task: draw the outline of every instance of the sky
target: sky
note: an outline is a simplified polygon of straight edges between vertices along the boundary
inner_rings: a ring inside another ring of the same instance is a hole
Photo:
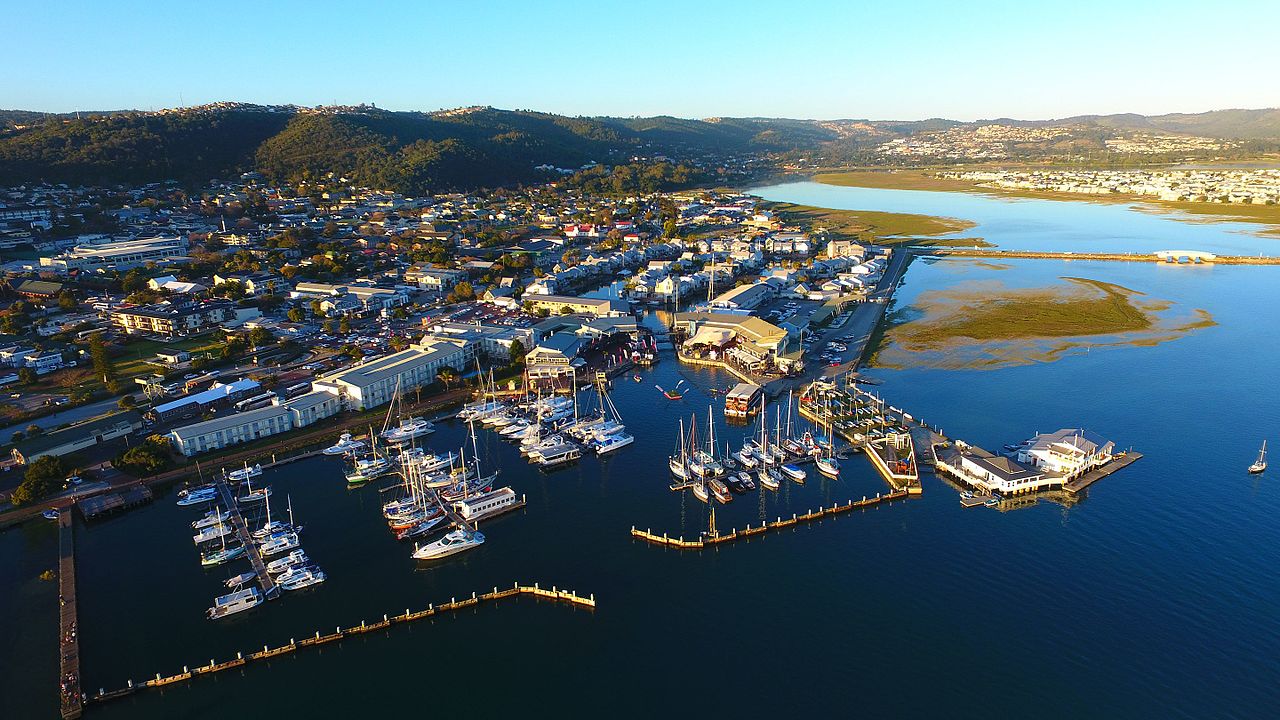
[[[1079,0],[1064,3],[918,0],[765,2],[706,0],[462,2],[424,0],[153,2],[0,0],[8,30],[0,47],[0,108],[51,111],[166,108],[220,101],[307,105],[371,103],[391,110],[428,110],[475,105],[538,110],[570,115],[912,119],[1051,118],[1121,112],[1150,114],[1280,106],[1279,1]]]

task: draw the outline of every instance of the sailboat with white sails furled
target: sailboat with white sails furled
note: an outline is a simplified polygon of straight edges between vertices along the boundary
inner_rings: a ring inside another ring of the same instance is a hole
[[[1265,471],[1267,467],[1266,456],[1266,442],[1264,439],[1258,457],[1252,465],[1250,465],[1248,471],[1254,474],[1261,473]]]

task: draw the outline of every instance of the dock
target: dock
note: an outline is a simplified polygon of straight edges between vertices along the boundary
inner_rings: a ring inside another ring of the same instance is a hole
[[[76,504],[83,517],[86,521],[105,515],[126,510],[152,501],[153,494],[150,488],[144,484],[140,483],[120,491],[99,495],[81,500]]]
[[[1066,483],[1062,488],[1071,493],[1079,493],[1095,482],[1112,474],[1130,465],[1143,457],[1142,453],[1130,451],[1119,456],[1102,466],[1086,473]]]
[[[633,525],[630,532],[632,537],[657,545],[682,549],[698,549],[726,543],[820,519],[890,502],[908,497],[909,493],[905,489],[869,498],[864,496],[860,501],[851,500],[842,505],[837,503],[829,507],[821,507],[803,514],[794,514],[790,519],[779,517],[774,521],[767,521],[758,526],[749,525],[740,530],[734,529],[726,533],[703,533],[697,538],[686,540],[683,536],[673,537],[666,534],[656,535],[651,529],[641,530]]]
[[[59,544],[59,613],[60,629],[59,652],[60,662],[59,691],[61,716],[66,720],[80,717],[83,711],[83,699],[78,648],[77,605],[74,553],[74,532],[70,507],[59,510],[58,524]]]
[[[385,614],[378,620],[372,622],[366,621],[345,628],[338,626],[331,632],[317,631],[312,635],[301,638],[290,638],[289,642],[273,648],[267,645],[253,652],[238,652],[235,658],[219,662],[213,659],[199,666],[184,666],[181,672],[165,675],[158,673],[152,678],[141,682],[128,681],[126,687],[110,691],[101,691],[89,700],[93,702],[103,702],[127,696],[147,688],[159,688],[191,680],[198,676],[207,675],[244,666],[251,663],[293,653],[306,648],[324,645],[350,637],[388,629],[393,626],[470,608],[480,604],[517,596],[531,596],[538,599],[594,610],[597,604],[594,594],[585,597],[574,592],[556,587],[544,588],[540,584],[522,585],[518,582],[504,589],[494,587],[491,591],[480,594],[474,593],[460,600],[455,597],[440,605],[430,604],[427,608],[415,611],[406,608],[402,614],[392,615]]]
[[[258,546],[254,541],[241,512],[233,492],[227,482],[225,476],[218,476],[214,481],[219,493],[220,499],[231,515],[230,521],[237,536],[246,548],[246,555],[250,560],[263,596],[269,600],[280,596],[280,589],[267,571]]]

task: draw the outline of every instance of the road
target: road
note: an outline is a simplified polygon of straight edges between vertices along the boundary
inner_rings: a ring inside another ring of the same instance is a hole
[[[828,329],[814,347],[818,348],[837,337],[850,336],[855,340],[845,343],[849,349],[840,355],[843,362],[838,366],[826,366],[820,374],[824,377],[834,377],[856,369],[863,359],[868,349],[868,345],[889,303],[910,258],[910,252],[899,247],[895,252],[878,284],[868,296],[866,302],[859,303],[844,326],[838,329]]]

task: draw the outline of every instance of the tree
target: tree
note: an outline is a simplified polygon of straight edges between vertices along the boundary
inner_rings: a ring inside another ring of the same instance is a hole
[[[313,299],[310,304],[310,308],[313,315],[317,317],[324,317],[325,313],[321,304],[321,300],[317,299]]]
[[[142,443],[130,448],[112,460],[113,466],[136,477],[141,477],[153,475],[167,468],[172,462],[168,441],[163,435],[150,435]]]
[[[454,368],[447,366],[440,369],[437,373],[437,379],[443,383],[448,390],[452,383],[457,381],[459,378],[458,372]]]
[[[11,436],[11,441],[15,443],[21,442],[26,437],[24,432],[20,430],[13,432]]]
[[[66,474],[61,460],[58,456],[47,455],[37,458],[28,465],[22,482],[10,497],[13,505],[18,506],[38,500],[58,490]]]
[[[514,339],[510,347],[510,356],[511,364],[518,366],[523,364],[527,351],[523,344],[519,339]]]
[[[351,326],[349,318],[344,316],[339,320],[338,327],[338,332],[342,334],[347,334],[351,332]]]
[[[65,311],[70,311],[75,309],[78,304],[74,293],[70,290],[62,290],[58,296],[58,304],[59,308]]]
[[[19,379],[23,384],[30,385],[35,384],[38,380],[38,375],[34,369],[29,367],[24,367],[18,370]]]
[[[244,339],[237,338],[230,338],[223,346],[221,352],[222,359],[231,359],[244,354],[248,346]]]
[[[106,383],[116,378],[116,372],[105,343],[100,336],[96,334],[90,337],[89,346],[90,354],[95,375]]]
[[[35,437],[43,433],[43,428],[38,425],[33,423],[27,426],[25,430],[27,437]]]
[[[134,268],[127,273],[122,280],[122,290],[127,294],[148,288],[148,278],[138,268]]]
[[[573,308],[566,304],[560,310],[560,315],[568,315],[573,313]]]
[[[250,344],[256,349],[272,344],[275,340],[274,335],[264,327],[258,326],[251,330],[248,337]]]
[[[392,317],[397,320],[406,320],[408,317],[408,312],[402,307],[396,307],[392,313]]]
[[[474,300],[476,296],[473,286],[468,281],[461,281],[454,287],[452,294],[457,302]]]
[[[117,402],[118,407],[122,410],[134,409],[136,402],[132,395],[124,395]]]
[[[303,322],[305,318],[305,313],[300,307],[292,307],[287,313],[287,317],[289,321],[297,323]]]

